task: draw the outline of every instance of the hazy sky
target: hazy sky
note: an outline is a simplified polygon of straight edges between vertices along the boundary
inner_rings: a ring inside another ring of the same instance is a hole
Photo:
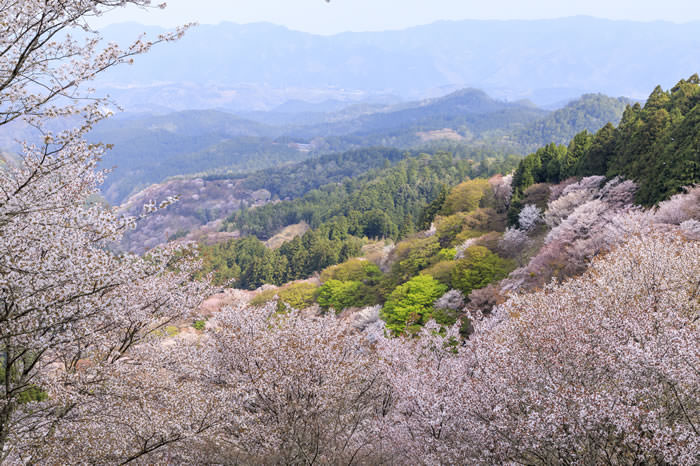
[[[442,20],[477,19],[537,19],[579,15],[586,15],[612,19],[623,19],[647,21],[662,20],[677,22],[700,21],[700,0],[456,0],[332,0],[329,4],[322,0],[166,0],[169,7],[165,10],[144,11],[137,9],[114,11],[96,23],[97,27],[116,22],[130,21],[170,27],[193,20],[205,24],[214,24],[224,21],[243,23],[263,21],[283,25],[292,29],[315,33],[328,34],[346,31],[359,31],[397,29]]]

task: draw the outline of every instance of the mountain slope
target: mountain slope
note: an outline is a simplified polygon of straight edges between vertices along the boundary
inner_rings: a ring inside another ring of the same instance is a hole
[[[578,133],[584,130],[595,132],[610,122],[614,124],[620,121],[626,106],[633,103],[630,99],[609,97],[602,94],[587,94],[576,100],[570,102],[564,107],[555,111],[543,119],[527,127],[516,133],[516,140],[522,144],[534,144],[541,145],[551,142],[559,144],[567,143]]]
[[[557,182],[571,176],[605,175],[609,177],[620,176],[635,181],[639,186],[636,201],[644,205],[653,205],[677,193],[683,188],[700,182],[700,79],[696,73],[687,80],[682,80],[669,91],[663,91],[659,85],[653,91],[643,107],[638,104],[627,107],[618,128],[608,124],[593,135],[583,133],[576,135],[568,147],[549,145],[523,159],[515,173],[513,184],[516,199],[532,184],[544,182]]]
[[[104,168],[115,168],[103,186],[103,193],[109,202],[118,203],[137,190],[154,183],[158,183],[170,176],[188,174],[225,167],[232,171],[249,171],[305,158],[305,154],[281,144],[274,144],[272,138],[279,134],[279,130],[256,122],[242,119],[227,113],[209,110],[180,112],[157,116],[143,116],[109,119],[100,123],[89,135],[89,140],[113,144],[113,149],[109,151],[102,162]]]

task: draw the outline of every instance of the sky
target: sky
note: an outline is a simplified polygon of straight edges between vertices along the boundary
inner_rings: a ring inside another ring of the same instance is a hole
[[[217,24],[223,21],[240,23],[267,22],[285,26],[291,29],[318,34],[332,34],[348,31],[375,31],[404,28],[444,20],[483,19],[540,19],[584,15],[620,20],[651,21],[661,20],[681,23],[700,20],[700,0],[694,0],[443,0],[331,0],[329,4],[324,0],[166,0],[169,6],[164,10],[121,9],[114,11],[95,22],[94,26],[101,27],[115,23],[133,21],[148,25],[171,27],[193,21],[203,24]]]

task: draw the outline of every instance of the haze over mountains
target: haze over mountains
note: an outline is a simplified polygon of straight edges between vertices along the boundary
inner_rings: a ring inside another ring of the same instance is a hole
[[[160,115],[124,115],[101,122],[90,134],[89,139],[96,142],[105,141],[115,145],[102,162],[105,168],[116,167],[103,186],[104,197],[111,203],[119,203],[134,192],[172,176],[181,175],[204,174],[229,177],[300,161],[321,154],[377,146],[420,149],[432,145],[434,149],[456,150],[454,146],[491,149],[524,155],[528,151],[549,142],[565,143],[583,129],[593,132],[609,122],[618,123],[629,100],[596,94],[586,95],[553,112],[523,103],[513,103],[496,100],[479,90],[465,89],[443,97],[395,105],[327,113],[294,113],[301,124],[268,125],[216,110],[191,110]],[[256,117],[266,120],[264,113]]]
[[[669,88],[679,77],[691,75],[700,61],[700,23],[633,22],[605,20],[586,17],[573,17],[564,19],[529,21],[467,21],[443,22],[397,31],[340,34],[331,36],[312,35],[265,23],[241,25],[229,23],[197,26],[174,46],[160,46],[133,67],[118,68],[103,77],[98,88],[106,88],[127,110],[180,110],[196,108],[218,108],[238,111],[270,110],[292,100],[320,104],[323,112],[339,102],[395,103],[397,99],[412,100],[438,96],[467,87],[482,89],[496,98],[511,100],[527,98],[539,105],[557,105],[589,91],[643,99],[657,83]],[[107,39],[125,41],[140,32],[159,33],[161,28],[131,24],[112,25],[103,31]]]

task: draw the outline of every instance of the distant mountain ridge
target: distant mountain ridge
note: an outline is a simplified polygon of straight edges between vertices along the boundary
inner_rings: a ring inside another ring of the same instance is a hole
[[[372,147],[416,148],[446,140],[465,146],[490,148],[513,153],[523,153],[551,141],[566,141],[584,129],[594,132],[609,122],[618,123],[629,100],[590,94],[572,102],[562,109],[552,113],[525,102],[512,103],[498,100],[477,89],[463,89],[443,97],[383,106],[366,107],[359,111],[343,109],[338,112],[324,113],[312,112],[316,123],[309,125],[301,113],[298,125],[275,126],[241,118],[226,112],[194,110],[163,115],[149,115],[125,116],[104,121],[90,134],[89,140],[114,144],[114,149],[105,156],[103,163],[104,168],[116,167],[103,186],[104,195],[110,203],[119,203],[134,192],[176,175],[211,174],[235,176],[263,169],[302,161],[314,155]],[[265,117],[261,114],[257,117],[264,122]]]
[[[237,24],[201,25],[192,30],[177,44],[166,44],[153,50],[146,60],[110,72],[100,84],[111,84],[110,93],[127,108],[219,108],[237,111],[270,110],[292,100],[320,103],[327,101],[361,102],[376,95],[395,95],[407,101],[442,95],[454,90],[471,87],[485,90],[490,95],[512,101],[527,97],[540,106],[562,102],[585,93],[595,92],[641,98],[655,85],[672,86],[678,77],[691,75],[700,61],[700,23],[635,22],[606,20],[587,17],[572,17],[563,19],[528,21],[465,21],[443,22],[396,31],[336,34],[332,36],[317,36],[267,24]],[[162,29],[133,24],[108,26],[104,31],[106,38],[124,42],[142,32],[157,34]]]
[[[454,128],[462,126],[472,132],[479,133],[492,129],[503,129],[509,126],[545,116],[549,112],[535,107],[493,99],[484,92],[476,89],[463,89],[442,97],[401,104],[347,121],[315,126],[296,130],[296,134],[311,137],[324,134],[343,135],[349,134],[368,135],[395,130],[407,131],[432,130],[448,127]]]

